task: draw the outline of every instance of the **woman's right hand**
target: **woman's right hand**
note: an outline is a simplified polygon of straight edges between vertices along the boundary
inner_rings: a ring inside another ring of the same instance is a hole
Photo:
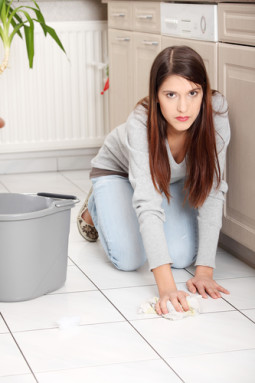
[[[167,291],[163,293],[160,293],[160,298],[158,302],[156,304],[155,308],[158,315],[167,314],[168,312],[167,305],[167,301],[170,301],[177,312],[188,311],[189,307],[186,298],[186,297],[190,295],[184,291],[179,290],[176,290],[172,291]]]

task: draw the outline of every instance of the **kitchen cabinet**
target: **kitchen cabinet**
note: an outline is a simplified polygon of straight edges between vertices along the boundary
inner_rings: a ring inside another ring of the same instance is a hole
[[[148,95],[149,87],[149,74],[152,63],[157,55],[161,50],[160,21],[160,4],[152,2],[148,5],[142,2],[133,2],[117,1],[108,3],[109,35],[109,58],[110,98],[110,125],[111,129],[126,121],[129,114],[140,99]]]
[[[113,128],[124,122],[124,120],[132,109],[134,105],[133,88],[133,36],[131,32],[127,31],[110,29],[108,32],[109,56],[110,99],[110,127]]]
[[[148,95],[149,89],[149,76],[151,67],[154,60],[157,55],[161,49],[161,36],[152,34],[144,33],[134,33],[134,42],[133,57],[134,79],[134,103],[138,102],[142,98]]]
[[[177,45],[186,45],[198,52],[204,61],[209,78],[212,89],[218,89],[217,67],[218,61],[218,43],[205,41],[201,41],[188,39],[176,38],[177,37],[162,36],[162,49],[170,46]]]
[[[255,145],[255,132],[254,128],[255,114],[254,102],[255,86],[255,5],[240,4],[221,4],[219,8],[220,29],[219,34],[220,41],[219,46],[219,90],[226,96],[229,106],[229,114],[231,130],[231,141],[228,149],[225,173],[225,177],[229,187],[224,208],[224,212],[222,232],[226,235],[253,252],[255,251],[255,179],[254,175],[255,163],[254,149]],[[255,264],[255,256],[253,259],[249,258],[249,262]]]

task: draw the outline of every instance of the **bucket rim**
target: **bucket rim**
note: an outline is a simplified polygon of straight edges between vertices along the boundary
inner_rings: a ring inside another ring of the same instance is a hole
[[[75,205],[75,201],[71,202],[69,200],[69,204],[59,204],[59,200],[56,200],[52,198],[47,197],[39,196],[35,193],[0,193],[0,202],[1,200],[1,196],[6,196],[15,195],[28,197],[35,198],[43,200],[48,200],[49,202],[49,206],[43,209],[25,213],[1,214],[0,215],[0,222],[13,221],[19,221],[38,218],[43,217],[60,212],[60,211],[67,210],[71,209]]]

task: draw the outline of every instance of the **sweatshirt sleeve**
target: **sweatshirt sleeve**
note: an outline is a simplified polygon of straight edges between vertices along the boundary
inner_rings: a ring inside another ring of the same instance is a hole
[[[216,180],[215,180],[211,191],[204,203],[198,210],[198,234],[199,238],[198,245],[198,252],[195,265],[201,265],[215,268],[215,259],[220,231],[222,224],[222,214],[223,210],[224,196],[228,189],[227,183],[222,178],[218,189],[216,187]],[[222,177],[225,164],[226,152],[230,139],[230,129],[227,111],[228,107],[226,99],[221,94],[217,94],[213,98],[213,110],[217,113],[214,113],[214,124],[216,132],[216,142],[219,164]]]
[[[147,114],[143,107],[139,106],[135,110],[129,117],[127,124],[127,144],[129,155],[129,179],[134,190],[133,201],[133,206],[138,218],[141,234],[150,269],[172,262],[169,254],[166,240],[164,230],[165,213],[162,207],[162,195],[156,191],[151,178],[149,163],[149,159],[147,135],[146,123],[147,119]]]

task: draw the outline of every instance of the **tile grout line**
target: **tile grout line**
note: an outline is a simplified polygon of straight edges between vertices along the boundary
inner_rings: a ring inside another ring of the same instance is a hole
[[[179,375],[168,363],[159,353],[149,342],[134,326],[125,316],[111,301],[104,293],[86,274],[75,262],[74,263],[79,270],[91,281],[98,290],[107,300],[119,313],[125,320],[146,343],[160,358],[174,373],[183,383],[185,383],[185,382]]]
[[[5,185],[3,181],[0,181],[0,184],[6,189],[8,193],[10,193],[10,189]]]
[[[238,312],[254,324],[255,322],[241,311],[225,298],[222,295],[221,299],[223,300],[232,307],[234,308],[234,310]],[[229,279],[233,279],[250,278],[255,278],[255,277],[250,276],[252,277],[243,277],[231,278],[227,278]],[[191,271],[184,269],[188,272],[192,275],[194,275],[190,272]],[[218,281],[221,280],[223,281],[225,279],[217,279]]]
[[[69,182],[71,182],[69,183],[76,187],[83,193],[88,193],[88,191],[84,191],[82,188],[73,181],[71,180],[66,176],[61,172],[63,171],[59,171],[59,172],[63,178]]]
[[[0,315],[6,326],[11,336],[19,350],[27,365],[36,382],[39,383],[39,382],[36,377],[35,374],[30,365],[22,350],[15,337],[8,325],[2,313],[0,313]]]

